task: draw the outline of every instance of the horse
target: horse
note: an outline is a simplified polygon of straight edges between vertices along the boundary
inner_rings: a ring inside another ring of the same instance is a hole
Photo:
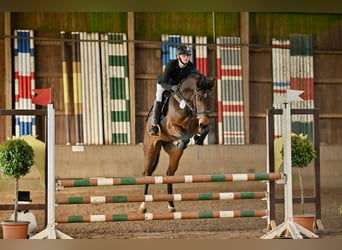
[[[163,103],[162,113],[160,118],[158,127],[159,131],[157,136],[150,136],[149,129],[151,125],[151,112],[148,114],[144,134],[143,146],[144,160],[144,176],[151,176],[157,167],[159,160],[160,154],[162,147],[168,155],[169,161],[166,176],[173,176],[178,168],[179,162],[187,145],[193,136],[196,145],[202,145],[210,129],[209,116],[209,110],[211,91],[215,83],[215,78],[208,80],[205,76],[198,72],[191,74],[180,82],[176,91],[164,91],[168,92],[167,101]],[[168,201],[168,208],[171,213],[176,211],[173,201]],[[139,208],[140,213],[146,213],[146,203],[142,202]],[[167,185],[167,191],[169,195],[173,193],[172,183]],[[145,184],[144,194],[147,196],[149,184]]]

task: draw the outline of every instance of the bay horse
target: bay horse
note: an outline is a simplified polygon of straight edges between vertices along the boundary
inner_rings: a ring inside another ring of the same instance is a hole
[[[173,176],[177,170],[179,162],[184,150],[192,137],[194,136],[195,144],[202,145],[205,138],[209,132],[210,128],[209,119],[209,107],[211,94],[211,90],[214,86],[215,78],[208,80],[205,76],[198,72],[191,74],[180,83],[176,91],[172,92],[168,91],[169,95],[166,103],[164,102],[158,127],[159,131],[158,136],[150,136],[149,129],[151,125],[151,114],[148,115],[144,134],[143,148],[144,158],[144,176],[151,176],[157,167],[159,160],[160,154],[162,147],[168,155],[169,161],[166,176]],[[175,207],[173,201],[169,201],[168,208],[170,212],[175,212]],[[146,213],[146,203],[142,202],[139,208],[140,213]],[[167,193],[171,195],[173,191],[172,184],[167,184]],[[145,184],[144,194],[147,195],[149,185]]]

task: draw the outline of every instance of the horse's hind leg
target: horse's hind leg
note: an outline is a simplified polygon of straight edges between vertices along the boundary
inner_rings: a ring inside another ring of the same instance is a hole
[[[144,164],[144,176],[151,176],[152,174],[155,170],[158,164],[159,160],[161,147],[160,143],[155,144],[157,145],[151,144],[153,143],[147,145],[145,142],[144,149],[144,155],[145,159]],[[139,211],[142,213],[146,213],[147,209],[146,206],[146,202],[142,202],[140,206],[139,207]],[[149,186],[148,184],[145,184],[144,193],[144,195],[147,195]]]
[[[166,176],[173,176],[175,173],[178,167],[179,161],[183,153],[183,150],[180,149],[171,143],[164,147],[164,148],[167,153],[168,153],[169,157],[169,166],[166,174],[168,175]],[[173,201],[169,201],[169,203],[168,208],[170,212],[174,212],[176,211],[175,206]],[[167,190],[168,194],[173,194],[173,187],[172,183],[168,184],[167,185]]]
[[[139,212],[142,213],[146,213],[147,209],[146,206],[146,202],[142,202],[139,207]],[[148,193],[148,189],[149,185],[147,184],[145,184],[144,193],[144,195],[147,195]]]

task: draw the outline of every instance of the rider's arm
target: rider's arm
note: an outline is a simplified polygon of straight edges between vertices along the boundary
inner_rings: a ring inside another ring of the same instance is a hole
[[[171,75],[174,69],[174,66],[171,60],[165,67],[165,68],[161,76],[160,82],[163,83],[169,83],[170,79],[171,79]]]
[[[159,84],[160,83],[162,85],[164,89],[169,90],[170,90],[173,83],[173,81],[171,77],[173,70],[174,72],[174,67],[175,67],[172,61],[170,61],[166,66],[160,78]]]

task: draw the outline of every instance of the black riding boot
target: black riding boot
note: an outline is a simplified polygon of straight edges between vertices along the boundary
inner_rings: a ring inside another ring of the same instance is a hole
[[[150,134],[151,135],[155,136],[158,135],[158,126],[157,126],[159,122],[161,110],[161,102],[157,101],[154,102],[152,117],[151,123]]]

